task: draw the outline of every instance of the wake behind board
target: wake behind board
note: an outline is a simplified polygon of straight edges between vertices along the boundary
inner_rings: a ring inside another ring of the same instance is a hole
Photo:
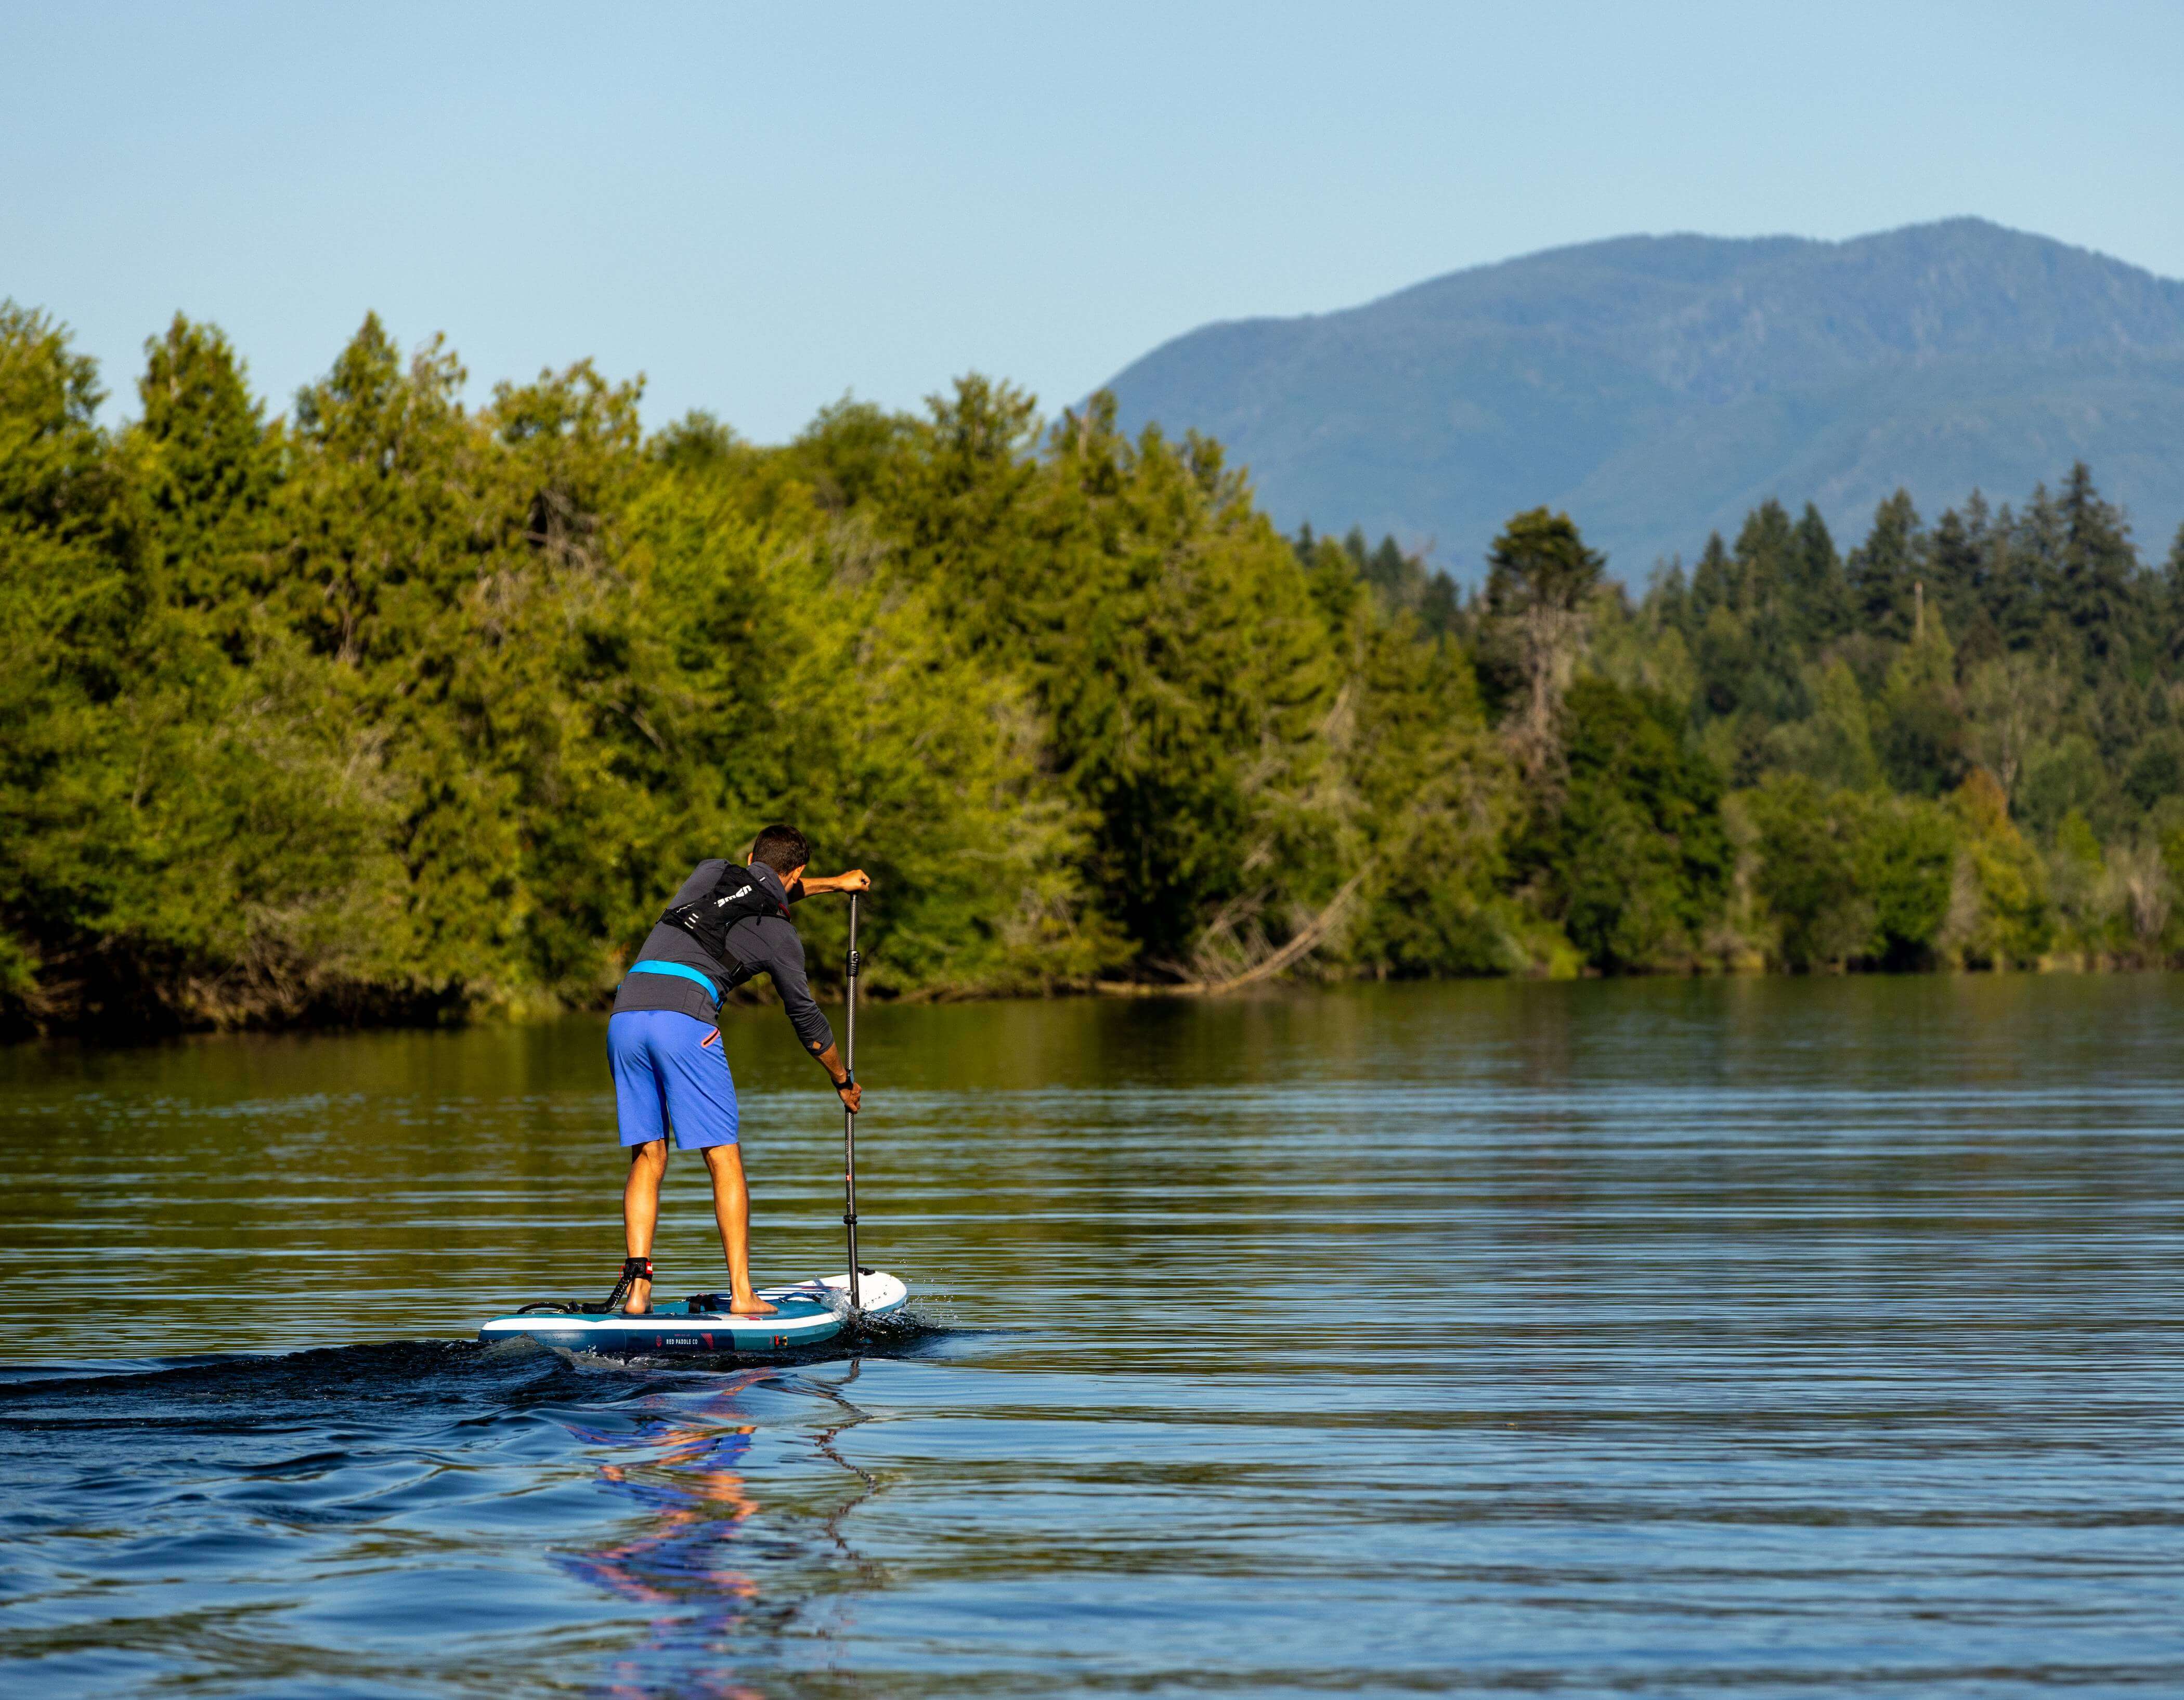
[[[633,1316],[617,1311],[571,1309],[505,1315],[486,1322],[477,1336],[484,1343],[525,1337],[552,1347],[617,1356],[764,1355],[820,1344],[837,1336],[849,1322],[847,1273],[791,1286],[761,1289],[759,1296],[777,1308],[772,1315],[750,1317],[729,1314],[724,1295],[712,1294],[656,1303],[649,1312]],[[885,1315],[902,1309],[909,1297],[905,1284],[889,1273],[860,1269],[859,1293],[864,1318]]]

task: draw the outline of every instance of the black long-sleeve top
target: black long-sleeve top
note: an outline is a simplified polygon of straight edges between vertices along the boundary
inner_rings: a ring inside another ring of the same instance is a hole
[[[759,916],[731,928],[725,946],[738,964],[769,975],[805,1050],[817,1053],[834,1043],[830,1025],[811,994],[801,940],[790,921],[774,916]],[[633,972],[625,976],[612,1011],[667,1009],[684,1013],[708,1024],[715,1022],[724,969],[682,928],[662,921],[648,934],[638,958],[671,962],[697,969],[711,981],[716,995],[709,999],[705,987],[678,975]],[[677,892],[669,908],[697,901],[712,890],[730,864],[718,858],[701,860]],[[802,892],[788,893],[777,872],[760,863],[748,869],[768,894],[786,903],[799,900]]]

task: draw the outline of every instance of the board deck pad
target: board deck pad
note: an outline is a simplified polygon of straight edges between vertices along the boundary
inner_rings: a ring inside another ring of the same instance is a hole
[[[760,1289],[760,1297],[777,1307],[773,1315],[750,1317],[729,1314],[725,1294],[708,1294],[660,1303],[642,1315],[599,1312],[536,1313],[496,1317],[482,1325],[477,1338],[486,1343],[526,1338],[552,1347],[621,1356],[751,1354],[789,1351],[823,1342],[836,1336],[850,1321],[847,1272],[790,1286]],[[901,1309],[909,1298],[905,1284],[888,1272],[860,1269],[860,1296],[864,1317],[883,1316]]]

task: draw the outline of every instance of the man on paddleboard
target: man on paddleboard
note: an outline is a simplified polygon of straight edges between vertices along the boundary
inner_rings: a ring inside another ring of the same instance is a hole
[[[806,877],[810,843],[795,827],[775,824],[760,832],[743,867],[720,858],[699,862],[651,931],[617,992],[608,1029],[621,1143],[632,1153],[623,1201],[627,1260],[609,1305],[634,1314],[648,1312],[653,1272],[649,1258],[670,1134],[681,1149],[702,1151],[711,1178],[716,1214],[730,1275],[733,1314],[764,1316],[776,1308],[756,1297],[749,1272],[749,1197],[739,1157],[738,1107],[716,1016],[726,992],[760,972],[770,975],[801,1044],[823,1066],[848,1111],[859,1109],[861,1092],[839,1059],[829,1024],[810,993],[801,942],[788,916],[788,905],[808,895],[869,890],[871,881],[861,869],[828,877]]]

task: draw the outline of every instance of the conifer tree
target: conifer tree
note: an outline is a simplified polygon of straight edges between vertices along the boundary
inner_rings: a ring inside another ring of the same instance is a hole
[[[2081,461],[2073,464],[2059,503],[2063,536],[2056,591],[2058,608],[2078,636],[2089,680],[2126,663],[2138,637],[2137,561],[2122,515],[2099,495],[2087,466]]]
[[[278,442],[267,431],[260,403],[249,392],[242,364],[217,327],[197,325],[177,314],[163,336],[147,343],[148,369],[138,386],[142,411],[126,447],[140,458],[131,476],[141,503],[142,545],[155,595],[184,607],[221,611],[233,642],[237,599],[253,597],[266,586],[267,519],[281,472]]]
[[[1491,545],[1485,603],[1494,625],[1495,647],[1513,670],[1522,692],[1515,713],[1515,733],[1527,767],[1536,775],[1552,757],[1561,697],[1568,681],[1583,631],[1585,610],[1602,577],[1606,558],[1587,547],[1569,516],[1541,508],[1515,515]]]
[[[1806,646],[1828,642],[1852,630],[1852,616],[1841,560],[1825,522],[1814,505],[1807,502],[1792,534],[1787,569],[1793,605],[1792,641]]]
[[[1934,525],[1929,553],[1930,582],[1926,585],[1926,595],[1944,619],[1954,626],[1961,627],[1983,601],[1985,560],[1971,523],[1953,507],[1945,509]]]
[[[75,974],[78,960],[93,963],[102,902],[81,841],[98,844],[109,798],[95,757],[100,717],[125,686],[131,612],[124,580],[107,547],[114,525],[114,488],[95,413],[103,397],[93,361],[72,351],[64,327],[12,302],[0,302],[0,994],[34,1005],[41,1000],[40,974]]]
[[[1771,496],[1749,514],[1738,535],[1734,552],[1737,572],[1736,606],[1741,609],[1753,610],[1774,605],[1792,580],[1797,538],[1791,520],[1780,502]]]
[[[1900,489],[1878,506],[1871,531],[1847,562],[1847,575],[1859,629],[1897,642],[1912,637],[1918,585],[1930,575],[1927,536],[1908,493]]]
[[[1891,667],[1881,701],[1877,750],[1889,779],[1898,790],[1919,796],[1936,797],[1955,787],[1964,776],[1966,731],[1961,699],[1957,687],[1954,653],[1938,610],[1926,610],[1919,619],[1912,641],[1903,647]]]
[[[2000,593],[1997,573],[2003,551],[2003,535],[1982,492],[1975,487],[1961,510],[1948,509],[1936,525],[1934,548],[1935,594],[1951,629],[1961,634],[1958,647],[1960,668],[1969,668],[2001,654],[2008,647],[1998,614]]]
[[[2060,588],[2067,529],[2061,508],[2042,482],[2008,529],[2008,559],[2000,579],[1998,619],[2011,649],[2037,647],[2057,654],[2079,654],[2078,637],[2060,609]]]
[[[1688,615],[1695,626],[1702,628],[1717,608],[1735,613],[1741,607],[1738,572],[1719,532],[1711,533],[1691,575]]]
[[[1657,565],[1645,598],[1646,607],[1660,626],[1682,634],[1693,625],[1689,589],[1680,558]]]
[[[2181,524],[2163,567],[2160,604],[2163,619],[2162,653],[2173,660],[2184,658],[2184,524]]]

